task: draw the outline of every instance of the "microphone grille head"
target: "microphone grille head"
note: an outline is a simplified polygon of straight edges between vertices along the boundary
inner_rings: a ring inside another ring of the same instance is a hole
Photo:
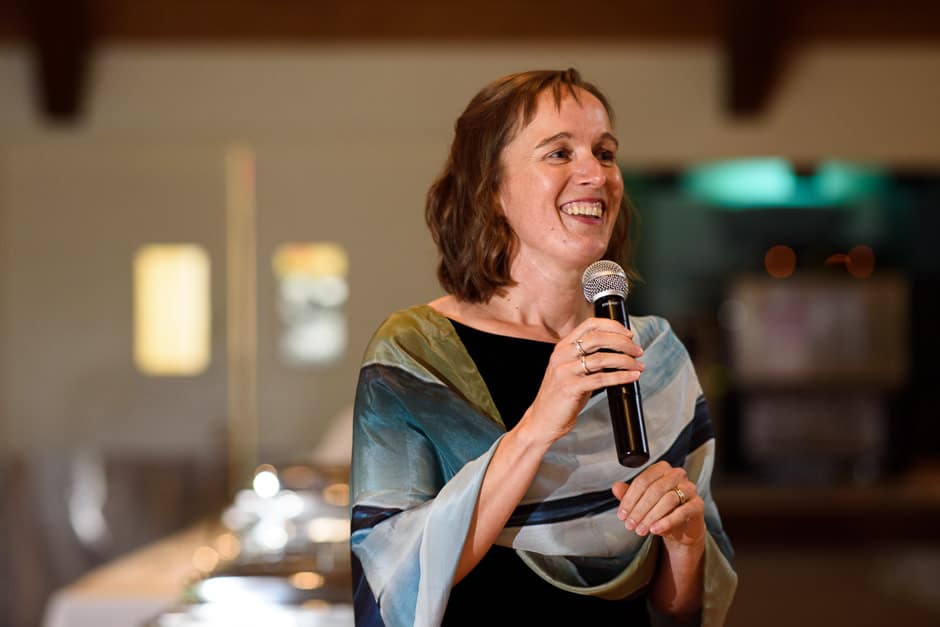
[[[602,296],[614,294],[626,299],[629,291],[626,275],[621,266],[615,262],[608,260],[600,260],[587,267],[582,276],[582,285],[585,298],[592,303]]]

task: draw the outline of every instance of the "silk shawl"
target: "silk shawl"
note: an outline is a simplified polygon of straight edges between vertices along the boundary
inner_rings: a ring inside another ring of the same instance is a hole
[[[394,313],[378,328],[365,352],[356,391],[351,478],[352,553],[354,569],[354,598],[357,627],[384,625],[389,627],[437,625],[441,622],[486,467],[506,430],[485,384],[449,320],[425,304]],[[645,591],[655,573],[661,539],[629,532],[615,515],[618,503],[609,488],[614,480],[629,481],[645,467],[630,469],[618,464],[605,394],[596,394],[581,412],[573,429],[549,448],[529,489],[496,542],[514,549],[530,568],[549,583],[571,592],[619,600]],[[738,580],[731,564],[733,552],[709,488],[716,446],[706,404],[689,355],[664,319],[652,316],[630,317],[636,341],[644,348],[645,370],[640,380],[652,464],[660,458],[684,468],[705,503],[706,539],[702,625],[722,626]]]

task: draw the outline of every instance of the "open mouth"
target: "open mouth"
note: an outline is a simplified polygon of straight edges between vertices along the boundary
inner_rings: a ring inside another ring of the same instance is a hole
[[[604,208],[603,201],[577,201],[566,203],[561,206],[560,210],[567,215],[598,218],[602,217]]]

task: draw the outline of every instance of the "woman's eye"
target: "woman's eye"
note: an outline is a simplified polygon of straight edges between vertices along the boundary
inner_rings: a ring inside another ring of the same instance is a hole
[[[607,163],[611,163],[615,161],[616,157],[615,153],[613,151],[605,149],[601,149],[596,152],[597,158],[601,161]]]
[[[553,159],[566,159],[570,157],[570,151],[567,149],[561,148],[563,149],[558,149],[550,153],[548,156]]]

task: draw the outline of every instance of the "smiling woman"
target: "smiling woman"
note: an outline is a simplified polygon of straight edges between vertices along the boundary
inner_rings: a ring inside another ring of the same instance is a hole
[[[503,179],[499,195],[499,205],[516,239],[517,247],[512,274],[518,282],[526,283],[525,274],[531,271],[541,272],[553,266],[562,269],[578,268],[597,260],[606,251],[611,232],[618,218],[623,194],[623,181],[615,159],[617,144],[604,106],[595,96],[579,88],[565,91],[556,103],[551,93],[541,92],[537,102],[538,115],[514,137],[503,151]]]
[[[448,162],[428,193],[425,217],[440,254],[438,276],[447,296],[392,314],[376,332],[364,356],[355,403],[352,472],[352,538],[357,625],[475,625],[496,619],[501,624],[557,624],[557,618],[577,612],[582,620],[644,626],[659,618],[721,626],[737,585],[729,545],[709,487],[715,445],[707,408],[689,356],[665,320],[655,317],[631,318],[629,329],[618,321],[596,317],[580,286],[585,268],[602,258],[620,262],[626,247],[630,212],[617,162],[611,108],[602,92],[571,69],[563,71],[532,71],[502,77],[481,89],[458,120]],[[604,388],[636,382],[642,376],[651,461],[640,468],[624,468],[617,459]]]
[[[547,131],[551,124],[542,119],[538,129],[529,128],[537,112],[555,111],[555,124],[561,123],[562,103],[569,118],[586,107],[587,118],[603,128],[599,137],[588,138],[592,145],[587,154],[597,153],[609,168],[612,164],[618,181],[620,174],[614,163],[617,143],[610,128],[613,116],[608,100],[599,89],[577,77],[576,82],[566,82],[560,73],[547,73],[534,81],[526,74],[509,75],[491,83],[474,98],[456,124],[456,132],[446,167],[429,190],[426,211],[427,224],[442,256],[437,274],[445,290],[467,302],[487,301],[497,290],[514,281],[509,266],[516,252],[517,236],[510,225],[505,211],[495,209],[501,195],[515,188],[518,196],[527,177],[536,174],[524,166],[541,155],[546,165],[553,163],[559,170],[570,157],[569,144],[576,129]],[[607,203],[608,215],[604,221],[610,237],[603,258],[620,259],[624,253],[631,209],[620,182],[617,207]],[[508,144],[515,146],[517,152],[525,152],[514,168],[515,176],[509,173],[511,156]],[[509,186],[500,186],[511,175],[514,180]],[[553,204],[552,215],[561,209]],[[593,146],[593,141],[603,141],[602,145]],[[579,129],[590,134],[592,129]]]

